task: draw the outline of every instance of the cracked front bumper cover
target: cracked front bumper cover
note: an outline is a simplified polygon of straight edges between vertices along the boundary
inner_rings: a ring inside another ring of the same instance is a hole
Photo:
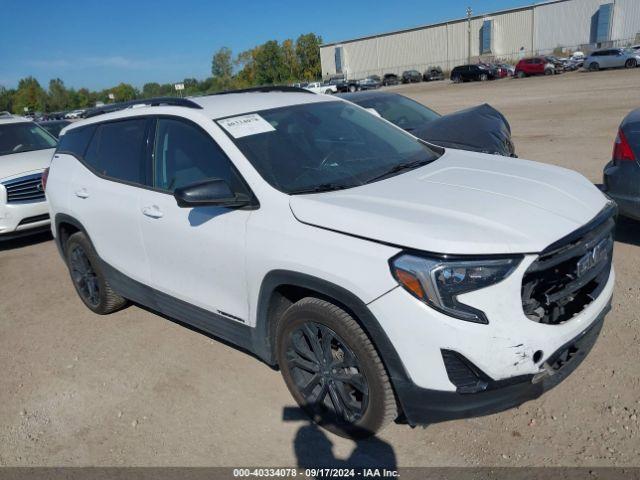
[[[409,381],[395,381],[394,385],[404,413],[404,419],[411,425],[438,423],[443,421],[487,415],[497,413],[518,406],[527,401],[537,398],[560,383],[574,371],[587,355],[597,340],[604,322],[604,318],[611,308],[609,304],[590,326],[550,356],[538,374],[490,382],[486,390],[478,393],[465,393],[440,391],[421,388]]]

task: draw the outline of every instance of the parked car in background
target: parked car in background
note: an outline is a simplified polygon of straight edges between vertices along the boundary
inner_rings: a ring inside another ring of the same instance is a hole
[[[565,63],[560,59],[559,58],[552,55],[549,55],[544,57],[546,60],[554,66],[554,73],[556,74],[565,72]]]
[[[335,85],[337,92],[354,92],[359,90],[358,80],[347,79],[345,78],[333,78],[327,83],[330,85]]]
[[[515,77],[522,78],[529,76],[540,75],[553,75],[555,72],[555,66],[544,57],[533,57],[520,60],[515,68]]]
[[[506,76],[512,77],[515,73],[515,66],[510,64],[502,63],[501,64],[497,64],[497,68],[498,66],[502,71],[506,72]]]
[[[357,82],[358,83],[359,90],[367,90],[380,88],[382,84],[381,79],[378,75],[371,75]]]
[[[481,64],[473,64],[471,65],[463,65],[455,67],[451,72],[450,78],[454,83],[458,83],[470,81],[484,81],[498,78],[498,74],[497,69]]]
[[[83,118],[84,115],[86,111],[87,110],[81,109],[77,110],[75,110],[67,113],[64,117],[66,119],[74,119]]]
[[[622,67],[629,68],[636,68],[640,63],[640,53],[630,49],[615,48],[613,49],[605,49],[592,52],[584,59],[584,68],[590,71],[595,71],[608,68],[618,68]]]
[[[432,146],[341,98],[263,88],[256,92],[234,92],[137,107],[90,118],[65,128],[52,162],[46,187],[55,240],[81,302],[93,313],[107,315],[135,302],[241,348],[280,370],[291,395],[312,420],[340,436],[370,437],[397,418],[412,426],[499,412],[540,396],[574,372],[597,340],[614,291],[612,203],[592,183],[578,173],[556,166]],[[587,381],[572,382],[577,405],[590,393]],[[247,382],[239,395],[252,395],[252,386]],[[212,367],[194,361],[204,376]],[[209,408],[204,398],[196,408]]]
[[[613,147],[612,160],[604,167],[604,191],[617,202],[620,214],[640,221],[640,107],[629,113],[621,123]]]
[[[416,70],[408,70],[403,72],[401,76],[401,80],[403,84],[410,83],[414,83],[421,82],[422,80],[422,74]]]
[[[336,85],[329,84],[320,82],[312,82],[303,88],[310,91],[314,93],[325,94],[332,94],[337,92],[338,90]]]
[[[398,85],[400,82],[398,75],[392,73],[388,73],[383,75],[382,81],[382,85],[385,86],[389,86]]]
[[[0,112],[0,240],[18,237],[48,230],[50,222],[42,181],[43,172],[49,165],[57,143],[56,139],[36,123],[26,118],[12,115],[6,112]]]
[[[433,81],[444,80],[445,77],[441,67],[437,66],[429,67],[423,74],[423,81]]]
[[[402,95],[388,92],[360,92],[356,93],[339,94],[340,97],[350,101],[377,114],[421,139],[443,147],[509,156],[516,156],[509,123],[501,113],[488,105],[481,105],[443,116],[423,105]]]
[[[39,125],[56,138],[58,138],[61,130],[66,126],[70,124],[71,122],[67,120],[45,120],[47,121],[38,122]]]

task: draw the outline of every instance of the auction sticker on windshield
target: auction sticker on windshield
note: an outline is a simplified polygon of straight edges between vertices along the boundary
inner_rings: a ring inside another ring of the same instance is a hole
[[[268,122],[258,114],[248,114],[219,120],[218,123],[221,126],[235,138],[239,138],[251,135],[275,131],[275,128]]]

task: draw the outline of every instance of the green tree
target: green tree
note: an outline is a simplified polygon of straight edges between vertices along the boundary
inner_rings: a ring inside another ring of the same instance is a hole
[[[222,47],[213,55],[212,62],[212,66],[211,71],[214,82],[211,87],[223,90],[231,87],[233,74],[232,51],[226,47]]]
[[[256,84],[256,58],[261,47],[255,47],[252,49],[239,53],[234,63],[240,69],[234,78],[234,83],[236,87],[241,88],[250,86]]]
[[[136,89],[132,85],[125,83],[120,83],[119,85],[111,89],[109,93],[113,93],[115,97],[115,101],[118,102],[134,100],[138,97],[138,93]],[[108,93],[107,96],[108,99]]]
[[[61,79],[57,78],[55,79],[51,79],[49,83],[47,107],[49,111],[62,111],[71,107],[70,102],[70,96],[68,91],[64,85],[64,83]]]
[[[161,88],[162,88],[160,84],[155,82],[151,82],[143,85],[142,92],[142,96],[145,98],[149,98],[162,96],[162,92]]]
[[[30,76],[19,81],[17,90],[14,97],[13,108],[14,113],[20,114],[25,113],[25,108],[30,112],[38,111],[41,112],[45,111],[47,98],[46,93],[35,78]]]
[[[11,89],[7,89],[3,86],[0,86],[0,111],[7,111],[11,112],[13,104],[13,98],[15,94],[15,90]]]
[[[300,74],[303,79],[308,80],[313,80],[321,77],[320,48],[319,48],[322,42],[322,38],[314,33],[307,33],[299,36],[296,41],[296,52],[300,68]]]
[[[282,50],[278,42],[274,40],[270,40],[263,44],[259,49],[255,58],[255,80],[258,85],[263,85],[276,84],[281,82],[287,77],[283,57]]]
[[[295,44],[291,39],[287,39],[282,42],[282,47],[281,47],[283,59],[284,69],[286,73],[286,80],[295,80],[299,78],[300,74],[300,65],[295,49]]]

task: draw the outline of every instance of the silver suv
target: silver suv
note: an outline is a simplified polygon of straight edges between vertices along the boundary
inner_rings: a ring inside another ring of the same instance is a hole
[[[637,67],[640,62],[640,53],[629,49],[615,48],[613,49],[605,49],[592,52],[584,61],[584,67],[591,71],[595,71],[606,68],[616,68],[618,67],[633,68]]]

